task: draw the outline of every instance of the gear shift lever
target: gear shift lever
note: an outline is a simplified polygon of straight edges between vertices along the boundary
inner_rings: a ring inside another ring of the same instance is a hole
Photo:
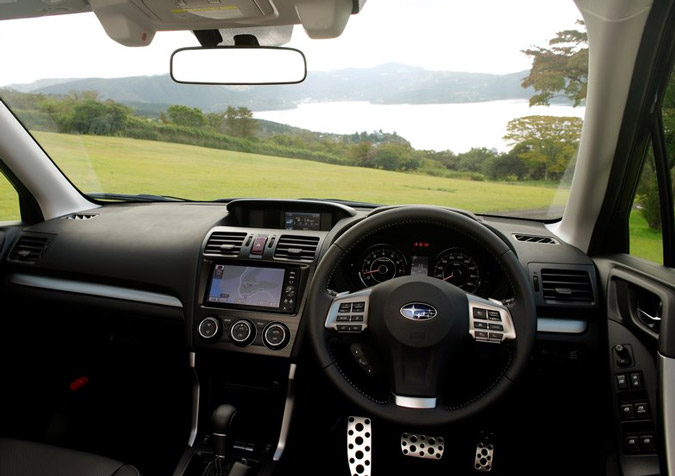
[[[211,423],[211,427],[214,444],[215,457],[225,458],[228,445],[228,438],[231,432],[231,425],[236,412],[236,408],[227,404],[219,405],[212,414]]]

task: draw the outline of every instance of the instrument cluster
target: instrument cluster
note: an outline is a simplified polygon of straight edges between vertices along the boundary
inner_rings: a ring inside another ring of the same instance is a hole
[[[498,297],[506,292],[501,270],[495,259],[478,244],[459,234],[453,233],[445,228],[437,228],[429,226],[413,231],[403,227],[388,230],[370,237],[349,252],[334,279],[337,291],[354,291],[373,286],[396,277],[410,275],[430,276],[450,283],[469,293],[484,297]]]

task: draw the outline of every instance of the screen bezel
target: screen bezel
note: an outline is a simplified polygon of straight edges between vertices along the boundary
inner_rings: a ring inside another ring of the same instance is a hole
[[[295,293],[296,301],[290,310],[283,310],[282,305],[285,293],[284,290],[288,281],[289,271],[294,269],[298,271],[298,277],[301,270],[297,267],[292,267],[269,263],[252,263],[214,262],[209,267],[209,272],[205,290],[203,294],[202,303],[203,307],[209,307],[227,309],[249,310],[289,314],[293,314],[297,306],[297,300],[299,285],[299,281],[296,286]],[[216,266],[219,265],[253,268],[280,269],[284,270],[282,286],[282,293],[280,299],[279,306],[275,307],[258,306],[230,303],[219,303],[209,301],[210,292],[213,282]]]

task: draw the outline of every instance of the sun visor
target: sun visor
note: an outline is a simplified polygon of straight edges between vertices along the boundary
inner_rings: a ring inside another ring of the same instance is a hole
[[[181,30],[224,30],[244,28],[275,27],[301,24],[310,38],[334,38],[341,34],[351,14],[359,12],[365,1],[362,0],[105,0],[90,0],[91,6],[108,35],[117,42],[127,46],[144,46],[150,43],[156,31]],[[260,44],[280,44],[278,37],[274,43],[265,42]]]

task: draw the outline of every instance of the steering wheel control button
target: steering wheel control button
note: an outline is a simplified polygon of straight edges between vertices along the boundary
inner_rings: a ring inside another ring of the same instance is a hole
[[[289,338],[289,329],[282,323],[275,322],[268,325],[263,332],[263,343],[269,348],[273,350],[279,350],[287,345]]]
[[[351,475],[370,476],[372,471],[372,421],[368,418],[351,416],[348,418],[347,433],[347,455]]]
[[[473,315],[474,319],[480,319],[484,320],[487,319],[487,311],[486,309],[478,308],[474,308],[473,311]]]
[[[233,323],[230,329],[230,336],[233,341],[236,345],[244,346],[250,344],[254,340],[255,336],[255,327],[251,322],[247,320],[242,319]]]
[[[476,341],[492,343],[499,343],[516,338],[515,328],[513,324],[509,309],[505,306],[500,305],[499,301],[490,301],[471,295],[467,295],[470,310],[469,311],[470,328],[469,332]]]
[[[421,434],[401,433],[401,448],[402,454],[406,456],[427,459],[440,460],[443,456],[445,448],[445,441],[443,437],[428,436]]]
[[[343,293],[338,295],[334,298],[327,315],[325,323],[325,328],[334,330],[340,333],[359,333],[368,327],[368,302],[372,289],[366,289],[353,293]],[[343,324],[348,322],[355,323],[351,325]]]
[[[198,332],[201,337],[206,340],[211,340],[216,338],[220,333],[221,327],[220,323],[218,319],[214,317],[207,317],[201,321],[198,327]]]
[[[487,313],[487,319],[491,321],[501,321],[501,315],[499,311],[493,310],[488,310]]]

